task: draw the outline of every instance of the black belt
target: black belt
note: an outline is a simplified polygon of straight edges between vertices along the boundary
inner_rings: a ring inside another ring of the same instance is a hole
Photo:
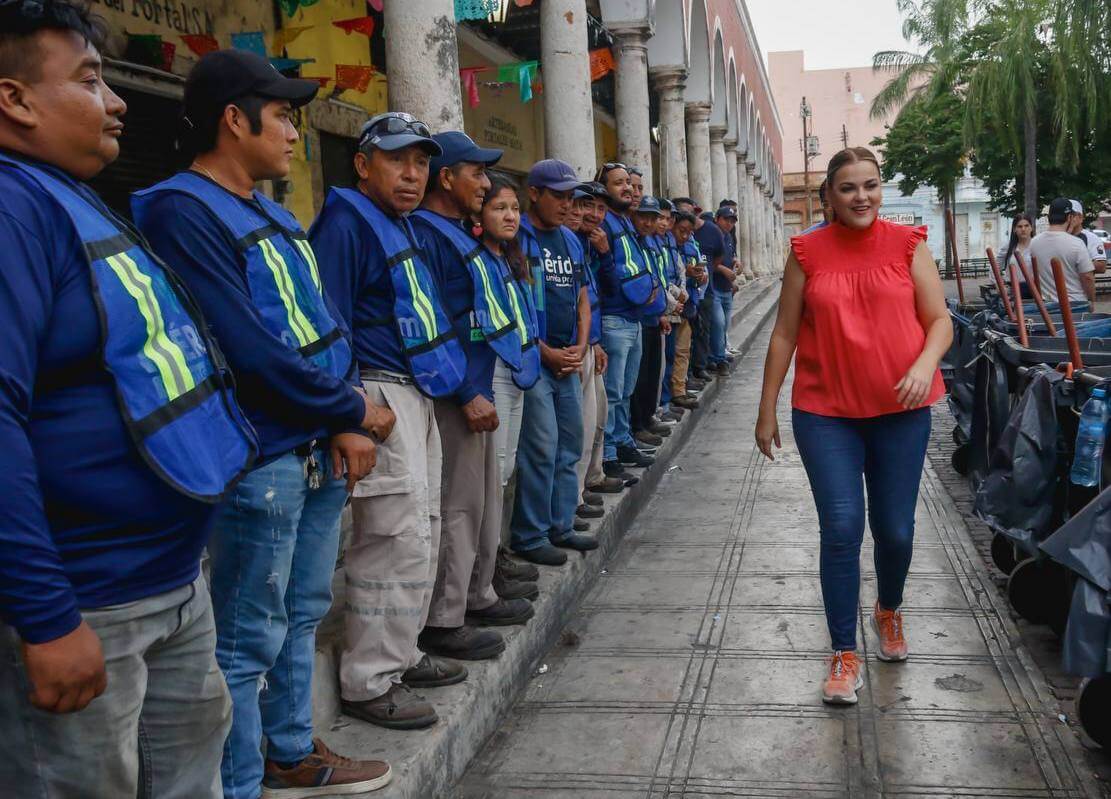
[[[415,381],[411,377],[381,370],[373,369],[360,369],[360,378],[372,382],[380,382],[391,383],[401,385],[415,385]]]
[[[296,447],[292,450],[292,454],[299,457],[307,457],[311,455],[314,450],[322,443],[318,440],[314,439]]]

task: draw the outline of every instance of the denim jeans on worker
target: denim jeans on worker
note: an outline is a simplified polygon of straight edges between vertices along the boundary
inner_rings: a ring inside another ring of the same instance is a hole
[[[711,324],[711,350],[710,361],[711,365],[717,365],[726,361],[727,336],[733,300],[733,295],[730,290],[720,291],[715,288],[713,292],[713,300]]]
[[[630,401],[638,379],[641,356],[641,325],[639,321],[630,321],[618,316],[603,316],[602,346],[608,357],[608,366],[604,378],[608,406],[604,438],[603,461],[617,460],[616,446],[635,446],[630,429]]]
[[[233,724],[225,744],[221,768],[225,799],[258,799],[264,767],[260,744],[265,735],[268,758],[279,762],[296,763],[313,751],[312,684],[316,628],[332,603],[331,586],[339,546],[340,516],[346,500],[345,481],[332,479],[329,452],[318,447],[313,453],[321,473],[321,487],[310,489],[305,457],[288,454],[251,472],[239,483],[217,513],[210,544],[212,592],[217,634],[216,654],[233,700]]]
[[[583,417],[581,380],[577,372],[559,379],[546,368],[542,368],[540,379],[526,394],[517,458],[518,468],[515,501],[510,531],[512,550],[526,551],[560,540],[573,533],[574,517],[579,495],[577,465],[582,454]]]
[[[867,519],[872,532],[879,603],[886,609],[897,609],[902,603],[904,585],[912,557],[915,511],[931,423],[930,408],[863,419],[826,417],[795,409],[792,416],[794,437],[809,478],[819,518],[821,587],[833,650],[856,649],[856,625],[860,583],[860,553],[865,523],[865,483],[867,487]]]

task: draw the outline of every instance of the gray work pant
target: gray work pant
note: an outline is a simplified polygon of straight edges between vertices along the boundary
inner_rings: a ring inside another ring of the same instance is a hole
[[[400,680],[403,672],[420,662],[422,654],[417,648],[417,638],[428,617],[440,543],[440,486],[442,463],[440,439],[432,402],[413,386],[365,380],[364,387],[372,403],[388,406],[397,416],[392,434],[377,446],[377,463],[372,473],[357,484],[352,497],[353,532],[345,554],[346,601],[345,606],[346,647],[340,658],[341,697],[349,701],[367,701],[381,696]]]
[[[222,796],[220,765],[224,741],[231,724],[231,700],[214,656],[215,632],[210,595],[202,576],[194,582],[162,594],[121,605],[82,611],[82,616],[101,641],[107,672],[107,690],[78,713],[54,714],[34,708],[29,702],[29,684],[22,660],[20,638],[14,629],[0,623],[0,785],[5,796],[45,799],[217,799]]]
[[[493,433],[474,433],[468,427],[462,410],[453,400],[438,400],[434,403],[443,451],[442,510],[442,531],[436,582],[427,625],[448,628],[463,626],[466,609],[478,610],[490,607],[499,599],[492,586],[497,551],[500,540],[501,509],[500,473]]]
[[[585,486],[601,482],[604,476],[602,466],[602,461],[605,425],[608,409],[608,403],[605,391],[604,376],[595,373],[596,362],[593,347],[589,347],[583,361],[582,386],[584,423],[583,428],[583,451],[577,466],[580,494],[585,493]]]

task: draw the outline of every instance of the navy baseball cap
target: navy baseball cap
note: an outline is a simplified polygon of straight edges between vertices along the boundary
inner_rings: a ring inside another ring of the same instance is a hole
[[[545,188],[555,191],[569,191],[579,188],[582,184],[571,165],[558,159],[546,159],[538,162],[530,169],[527,180],[527,185],[531,187]]]
[[[481,148],[463,131],[448,131],[436,134],[431,139],[441,147],[442,154],[433,158],[430,164],[430,173],[437,174],[441,168],[452,166],[459,163],[475,163],[492,166],[500,160],[503,154],[501,149]]]
[[[580,184],[574,191],[573,198],[576,200],[589,198],[600,199],[604,199],[608,196],[605,187],[601,184],[597,182],[588,182]]]
[[[375,116],[362,126],[357,145],[360,150],[369,147],[386,151],[393,151],[414,145],[420,146],[432,156],[439,156],[443,149],[433,138],[427,125],[409,114],[402,112],[386,112]]]
[[[717,218],[737,219],[737,214],[736,209],[731,206],[720,206],[716,213]]]
[[[636,210],[637,213],[653,214],[657,215],[661,215],[661,206],[659,201],[656,197],[649,195],[644,195],[641,199],[639,205]]]
[[[1053,200],[1048,207],[1048,214],[1057,217],[1062,217],[1075,212],[1073,209],[1072,200],[1061,197]]]

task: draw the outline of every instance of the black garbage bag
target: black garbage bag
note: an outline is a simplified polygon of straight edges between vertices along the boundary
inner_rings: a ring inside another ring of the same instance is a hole
[[[1035,552],[1038,543],[1052,531],[1059,472],[1059,426],[1056,411],[1055,390],[1063,375],[1048,369],[1033,369],[1030,374],[1029,385],[1014,407],[995,447],[990,454],[987,472],[976,491],[973,512],[994,530],[1010,539],[1029,554]]]
[[[941,365],[948,392],[948,406],[966,441],[970,437],[974,399],[975,375],[974,362],[977,356],[977,337],[972,320],[955,312],[951,312],[954,331],[953,341]]]
[[[1107,489],[1041,544],[1042,551],[1077,576],[1063,647],[1063,660],[1066,670],[1078,676],[1095,677],[1111,671],[1111,562],[1111,489]]]

